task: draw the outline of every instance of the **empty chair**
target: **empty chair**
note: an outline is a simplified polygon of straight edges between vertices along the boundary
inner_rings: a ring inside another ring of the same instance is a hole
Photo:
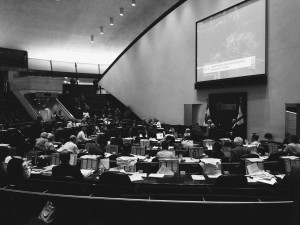
[[[132,146],[131,153],[135,155],[143,155],[141,156],[145,155],[145,146]]]
[[[106,150],[107,153],[113,153],[118,154],[118,152],[119,146],[117,145],[107,145]]]
[[[188,148],[189,153],[189,157],[193,158],[197,158],[197,159],[201,158],[202,154],[204,153],[204,149],[201,147],[190,147],[192,148]]]
[[[217,178],[215,184],[215,186],[222,187],[245,187],[247,184],[247,179],[244,175],[238,174],[228,174],[226,175],[222,175]]]
[[[128,175],[123,173],[121,173],[117,171],[108,171],[103,173],[102,173],[100,177],[100,183],[106,185],[111,185],[126,186],[131,185],[131,181]]]

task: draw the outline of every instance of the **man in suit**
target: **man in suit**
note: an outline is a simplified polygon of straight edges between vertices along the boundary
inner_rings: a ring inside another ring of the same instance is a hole
[[[69,164],[70,158],[70,154],[71,154],[68,150],[64,150],[60,152],[60,158],[61,164],[52,168],[52,176],[57,177],[72,177],[78,180],[82,180],[83,178],[83,176],[80,170],[77,168]]]
[[[232,149],[230,153],[231,153],[230,161],[233,162],[239,162],[243,155],[251,154],[251,152],[249,148],[243,146],[243,139],[241,137],[237,137],[234,139],[234,143],[236,147]]]

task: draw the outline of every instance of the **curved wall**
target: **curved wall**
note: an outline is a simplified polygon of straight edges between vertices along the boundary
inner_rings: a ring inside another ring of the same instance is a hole
[[[161,122],[175,124],[184,124],[184,104],[202,104],[201,110],[201,123],[203,123],[206,106],[206,98],[210,93],[248,92],[248,135],[257,131],[262,137],[265,132],[271,132],[276,140],[282,140],[285,132],[285,103],[300,103],[300,81],[299,77],[300,65],[300,31],[299,27],[300,21],[299,13],[300,5],[297,1],[286,1],[276,0],[268,1],[268,35],[267,58],[268,84],[263,86],[250,86],[222,89],[194,90],[195,74],[195,22],[237,3],[242,0],[188,0],[172,12],[146,34],[122,56],[119,60],[107,73],[101,81],[101,85],[141,117],[150,118],[159,118]]]

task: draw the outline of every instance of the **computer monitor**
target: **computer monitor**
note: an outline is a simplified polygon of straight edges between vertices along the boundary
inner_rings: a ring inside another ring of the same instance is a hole
[[[164,134],[162,133],[156,133],[156,139],[158,140],[162,140],[164,136]]]

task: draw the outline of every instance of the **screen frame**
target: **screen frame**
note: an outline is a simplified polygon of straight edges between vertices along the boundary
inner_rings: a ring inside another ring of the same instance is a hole
[[[223,88],[240,85],[240,86],[259,85],[266,85],[267,83],[267,60],[268,56],[267,51],[267,44],[268,46],[267,38],[268,32],[267,34],[268,26],[267,17],[268,19],[267,10],[267,0],[246,0],[236,4],[217,12],[200,20],[195,23],[195,40],[196,44],[195,53],[195,82],[194,87],[195,89],[216,88]],[[224,12],[230,10],[235,7],[240,6],[249,2],[250,2],[250,4],[254,2],[259,2],[257,1],[261,1],[264,3],[265,7],[265,50],[264,48],[265,54],[265,73],[261,74],[252,75],[230,78],[220,79],[216,80],[202,81],[197,81],[197,70],[198,64],[197,66],[198,46],[198,38],[197,29],[198,23],[208,20],[211,18]]]

